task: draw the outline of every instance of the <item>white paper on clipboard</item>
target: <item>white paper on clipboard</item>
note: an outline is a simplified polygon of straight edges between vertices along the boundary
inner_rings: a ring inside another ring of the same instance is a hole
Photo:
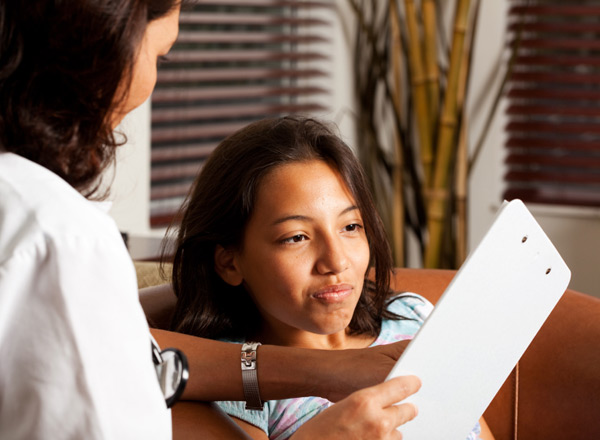
[[[468,435],[512,370],[568,286],[571,274],[569,269],[535,219],[519,199],[503,204],[488,232],[464,263],[441,297],[430,315],[389,374],[388,378],[410,374],[419,376],[423,384],[419,392],[405,400],[415,403],[420,411],[417,417],[399,428],[405,440],[464,440]]]

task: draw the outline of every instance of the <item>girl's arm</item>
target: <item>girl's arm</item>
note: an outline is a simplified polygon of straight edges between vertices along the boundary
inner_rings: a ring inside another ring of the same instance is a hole
[[[236,423],[215,404],[206,402],[180,401],[175,404],[171,411],[172,416],[173,440],[194,440],[198,439],[209,440],[254,440],[235,424]]]

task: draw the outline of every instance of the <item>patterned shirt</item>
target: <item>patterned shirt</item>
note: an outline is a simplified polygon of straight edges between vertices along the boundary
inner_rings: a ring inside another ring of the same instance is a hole
[[[271,440],[286,440],[303,424],[334,403],[319,397],[304,397],[279,400],[267,401],[262,411],[245,411],[245,403],[240,401],[222,401],[216,403],[229,415],[245,421],[263,430]],[[384,345],[403,340],[412,339],[433,308],[432,304],[422,296],[412,293],[404,293],[395,297],[393,302],[389,305],[388,310],[404,318],[399,320],[383,320],[380,334],[370,346]],[[466,440],[477,440],[480,429],[478,422]]]

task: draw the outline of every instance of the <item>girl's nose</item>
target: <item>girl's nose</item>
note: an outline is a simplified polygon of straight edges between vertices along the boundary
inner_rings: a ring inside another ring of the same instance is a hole
[[[339,237],[332,237],[324,240],[321,246],[316,266],[318,273],[323,274],[337,274],[345,271],[348,267],[348,257]]]

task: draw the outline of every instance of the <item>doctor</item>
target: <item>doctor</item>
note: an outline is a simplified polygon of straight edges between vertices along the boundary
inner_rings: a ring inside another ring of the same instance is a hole
[[[156,60],[167,53],[177,37],[180,3],[176,0],[36,0],[0,1],[0,438],[169,439],[172,435],[171,417],[154,369],[148,327],[138,300],[135,272],[114,221],[91,200],[100,199],[99,184],[103,170],[115,160],[115,152],[121,141],[112,132],[125,115],[148,98],[156,82]],[[289,350],[265,346],[260,351],[261,392],[265,398],[318,393],[340,402],[309,423],[297,438],[401,438],[395,428],[414,417],[417,410],[411,405],[390,406],[418,389],[419,379],[408,377],[349,393],[382,380],[402,350],[399,346],[380,351],[335,353]],[[223,344],[166,332],[154,334],[161,344],[177,346],[186,352],[190,365],[190,379],[183,398],[201,400],[244,398],[239,368],[241,346]],[[229,420],[207,404],[201,404],[211,416],[197,436],[206,438],[229,429]],[[333,367],[316,375],[311,367],[317,362]],[[336,374],[349,379],[331,388],[330,377]],[[316,376],[308,386],[299,384],[299,377]],[[228,431],[229,438],[243,435]],[[353,367],[338,365],[343,360]],[[370,371],[367,380],[361,374]]]

